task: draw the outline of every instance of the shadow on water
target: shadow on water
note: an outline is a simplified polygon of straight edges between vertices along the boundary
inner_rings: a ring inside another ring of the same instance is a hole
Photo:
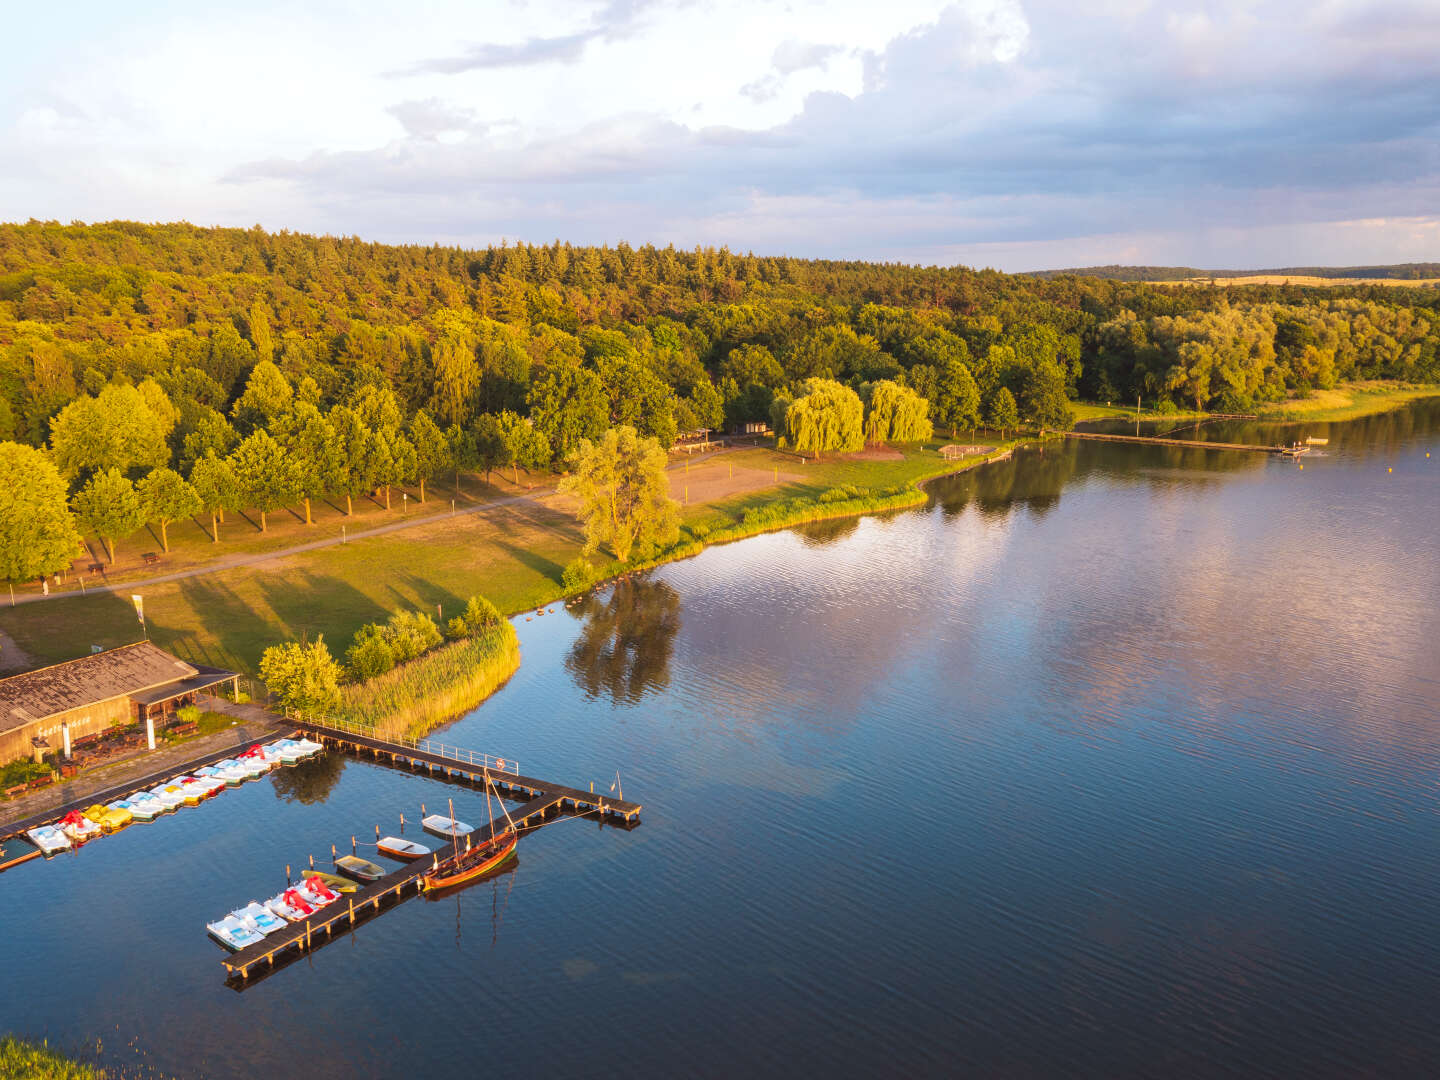
[[[857,517],[846,517],[807,523],[796,526],[792,530],[808,548],[822,548],[851,536],[859,527],[861,519]]]
[[[668,687],[675,638],[680,626],[680,596],[668,583],[645,576],[621,579],[604,598],[593,593],[569,611],[586,621],[564,663],[588,698],[609,697],[616,703],[636,704],[647,692]]]

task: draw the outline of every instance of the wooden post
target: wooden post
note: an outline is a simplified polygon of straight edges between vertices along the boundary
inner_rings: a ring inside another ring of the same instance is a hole
[[[290,864],[286,864],[286,874],[287,888],[291,883],[291,869]]]
[[[312,853],[309,857],[309,864],[312,871],[314,870],[314,858]]]
[[[352,835],[352,855],[356,855],[356,839],[354,835]]]

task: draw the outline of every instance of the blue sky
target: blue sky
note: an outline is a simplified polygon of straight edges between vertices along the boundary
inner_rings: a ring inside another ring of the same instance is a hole
[[[32,4],[8,16],[9,64],[0,75],[0,219],[175,220],[355,235],[374,240],[477,244],[508,240],[730,245],[733,250],[1025,269],[1118,262],[1244,267],[1440,260],[1440,0],[1160,3],[1143,0],[889,0],[885,3],[646,0],[558,3],[417,0],[407,3],[259,3]]]

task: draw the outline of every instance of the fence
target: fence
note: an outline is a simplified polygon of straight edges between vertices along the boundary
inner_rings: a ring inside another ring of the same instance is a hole
[[[336,719],[324,718],[307,721],[319,726],[451,760],[461,764],[496,772],[519,776],[518,762],[512,758],[497,757],[427,739],[416,739],[406,736],[383,737],[375,733],[373,728]],[[291,717],[286,709],[286,717]],[[303,723],[305,718],[298,718]]]

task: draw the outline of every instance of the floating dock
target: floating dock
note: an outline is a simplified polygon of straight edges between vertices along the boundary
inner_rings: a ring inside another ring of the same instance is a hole
[[[1164,437],[1070,431],[1065,433],[1067,438],[1082,440],[1119,442],[1181,447],[1195,449],[1258,452],[1287,457],[1297,457],[1306,452],[1304,447],[1294,447],[1168,438]]]

